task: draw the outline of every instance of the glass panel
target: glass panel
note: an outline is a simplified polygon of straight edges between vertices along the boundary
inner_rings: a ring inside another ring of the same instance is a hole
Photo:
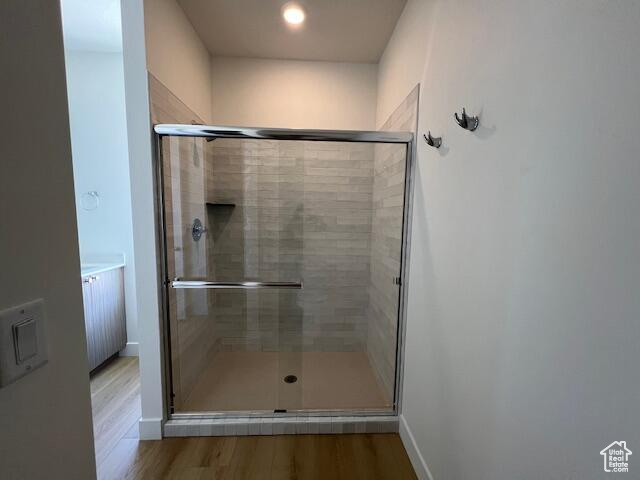
[[[220,412],[294,410],[389,410],[394,402],[399,288],[394,279],[400,277],[406,156],[405,144],[218,139],[208,142],[201,138],[163,137],[163,146],[168,276],[223,282],[253,281],[270,282],[303,282],[302,290],[169,290],[172,377],[175,412],[200,411]],[[197,241],[192,232],[195,218],[207,229]]]

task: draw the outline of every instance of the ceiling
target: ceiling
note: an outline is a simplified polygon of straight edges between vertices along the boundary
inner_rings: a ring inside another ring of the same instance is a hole
[[[121,18],[120,11],[120,0],[61,0],[64,39],[65,49],[72,50],[107,52],[117,52],[122,50]]]
[[[177,0],[210,53],[215,56],[225,56],[377,63],[382,54],[407,0],[301,0],[297,1],[306,9],[306,19],[301,28],[293,29],[287,26],[281,17],[281,9],[286,0]]]

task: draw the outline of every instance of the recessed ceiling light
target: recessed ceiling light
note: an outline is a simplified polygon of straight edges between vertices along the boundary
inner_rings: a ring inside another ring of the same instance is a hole
[[[294,26],[298,26],[304,22],[305,18],[305,12],[303,8],[298,4],[293,2],[289,2],[282,7],[282,12],[283,17],[287,23]]]

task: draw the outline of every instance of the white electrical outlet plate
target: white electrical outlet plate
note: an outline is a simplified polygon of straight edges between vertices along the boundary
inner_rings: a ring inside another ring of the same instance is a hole
[[[4,387],[31,372],[37,368],[47,363],[47,350],[44,302],[41,298],[34,301],[18,306],[0,312],[0,387]]]

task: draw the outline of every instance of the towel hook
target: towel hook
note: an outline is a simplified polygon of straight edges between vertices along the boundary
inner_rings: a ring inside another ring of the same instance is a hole
[[[470,131],[476,130],[479,124],[479,116],[468,116],[464,107],[463,106],[462,113],[462,118],[459,117],[457,112],[454,113],[454,117],[459,126]]]
[[[427,135],[423,134],[423,136],[427,144],[435,148],[440,148],[442,144],[442,137],[432,137],[432,136],[429,130]]]

